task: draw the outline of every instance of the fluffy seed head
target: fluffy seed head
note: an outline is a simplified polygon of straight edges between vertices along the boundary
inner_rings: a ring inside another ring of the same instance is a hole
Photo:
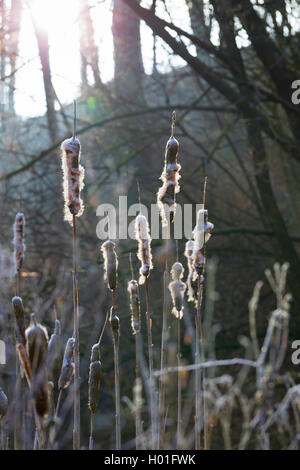
[[[131,323],[132,331],[134,335],[140,331],[140,306],[139,293],[138,284],[136,280],[131,280],[128,284],[128,290],[130,299],[131,319]]]
[[[24,234],[25,218],[23,213],[17,213],[15,219],[14,228],[13,226],[14,232],[14,236],[13,240],[14,248],[14,253],[15,269],[16,273],[20,272],[22,268],[24,256],[25,249],[24,238]]]
[[[0,420],[4,418],[7,412],[8,408],[8,400],[6,395],[2,388],[0,386]]]
[[[51,372],[60,354],[62,348],[61,335],[61,331],[60,322],[57,318],[55,321],[55,325],[54,332],[51,336],[48,345],[48,371]]]
[[[100,383],[101,375],[100,349],[100,348],[99,343],[92,346],[91,359],[89,373],[89,399],[88,406],[92,413],[95,413],[97,408],[99,396]]]
[[[139,284],[143,284],[148,276],[149,277],[151,271],[153,267],[152,263],[151,242],[150,232],[148,222],[145,216],[139,213],[135,220],[135,231],[136,239],[138,242],[138,252],[137,256],[141,263],[140,273]]]
[[[173,222],[175,214],[176,206],[175,195],[181,190],[178,182],[180,178],[179,172],[181,168],[177,161],[179,146],[178,141],[172,136],[167,143],[165,153],[165,163],[163,172],[160,178],[163,183],[157,194],[157,204],[160,211],[163,226],[167,226],[167,218],[166,214],[167,208],[170,213],[170,222]]]
[[[183,302],[184,294],[186,289],[186,285],[181,279],[184,273],[184,269],[181,263],[177,262],[172,265],[171,274],[173,281],[170,282],[168,287],[171,295],[173,305],[172,314],[177,318],[181,319],[183,316]]]
[[[16,296],[12,298],[13,310],[14,310],[15,322],[15,330],[16,340],[17,344],[22,344],[25,346],[26,341],[25,332],[25,318],[24,309],[22,301],[23,300],[19,297]]]
[[[193,285],[194,277],[194,265],[193,261],[194,241],[190,240],[186,242],[184,255],[187,259],[188,269],[187,283],[188,295],[188,302],[195,302],[196,300],[196,295],[195,290]]]
[[[48,376],[47,375],[48,336],[47,331],[43,326],[37,323],[34,313],[33,315],[32,313],[30,325],[25,331],[26,341],[26,349],[31,369],[32,376],[32,393],[34,398],[36,410],[39,416],[43,417],[47,415],[49,410]]]
[[[83,200],[80,197],[80,192],[83,188],[84,184],[83,182],[84,178],[84,169],[80,163],[80,142],[76,137],[64,140],[61,145],[62,153],[63,186],[64,191],[65,211],[65,220],[66,220],[72,223],[73,214],[80,218],[84,210]]]
[[[66,345],[61,371],[58,383],[58,386],[60,390],[66,388],[70,385],[74,372],[74,364],[73,359],[75,339],[73,338],[69,338]]]
[[[120,332],[120,322],[119,318],[116,314],[115,308],[113,307],[111,307],[110,311],[110,315],[109,320],[113,337],[114,341],[118,341]]]
[[[193,231],[194,242],[193,259],[193,263],[197,274],[200,275],[202,274],[204,265],[204,256],[202,252],[204,245],[208,241],[211,236],[210,232],[211,232],[214,227],[214,225],[207,220],[208,215],[208,211],[204,209],[200,209],[197,214],[197,223]]]
[[[113,291],[117,288],[118,266],[118,261],[117,256],[115,250],[115,243],[109,240],[108,240],[102,244],[101,249],[104,259],[104,278],[107,283],[110,290]]]

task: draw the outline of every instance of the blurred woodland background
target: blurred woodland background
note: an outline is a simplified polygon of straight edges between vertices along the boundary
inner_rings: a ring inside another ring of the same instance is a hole
[[[201,203],[204,177],[208,177],[206,207],[215,228],[206,255],[216,261],[215,300],[212,323],[216,336],[216,357],[228,358],[236,356],[243,350],[239,339],[244,335],[249,336],[248,305],[256,282],[264,279],[264,269],[272,267],[275,261],[289,263],[287,290],[292,294],[289,346],[284,368],[297,380],[299,372],[291,363],[291,341],[300,337],[300,235],[300,178],[300,107],[292,102],[293,82],[300,79],[300,2],[296,0],[144,0],[108,0],[98,1],[78,0],[76,18],[80,64],[80,81],[77,85],[77,133],[82,145],[82,162],[86,172],[83,198],[86,209],[78,224],[81,377],[83,386],[81,395],[82,445],[88,446],[89,419],[86,384],[91,346],[97,341],[110,301],[103,279],[103,261],[96,232],[98,205],[105,202],[117,205],[119,195],[128,195],[129,204],[138,202],[137,181],[139,181],[142,203],[149,206],[155,202],[164,159],[164,148],[170,133],[171,112],[177,112],[175,135],[180,144],[181,190],[177,197],[178,203]],[[71,229],[63,219],[62,177],[59,147],[63,139],[73,134],[73,105],[56,92],[53,77],[58,72],[53,69],[47,28],[41,27],[36,16],[31,15],[46,106],[45,114],[27,117],[15,111],[18,77],[27,65],[20,56],[22,19],[32,8],[30,0],[0,0],[0,157],[0,222],[0,338],[5,339],[7,347],[7,365],[0,368],[0,384],[12,398],[15,354],[11,297],[16,294],[12,253],[12,228],[16,212],[21,211],[26,215],[26,249],[22,282],[22,295],[27,314],[34,312],[52,333],[56,313],[61,322],[64,344],[72,327]],[[135,241],[119,240],[116,248],[120,263],[117,303],[121,326],[120,352],[123,446],[131,449],[134,438],[134,421],[130,407],[135,361],[134,338],[131,334],[127,284],[131,277],[129,255],[131,251],[135,277],[139,270]],[[111,335],[108,329],[103,336],[102,357],[102,374],[99,411],[95,419],[95,442],[100,440],[102,449],[111,447],[114,441],[113,354]],[[156,268],[151,275],[151,305],[155,369],[159,365],[163,278],[163,250],[159,239],[153,242],[153,261]],[[111,22],[114,68],[113,77],[104,80],[101,58],[104,54],[95,23],[99,5],[107,11],[107,21]],[[270,287],[264,281],[257,318],[258,341],[262,341],[275,300]],[[185,305],[183,363],[192,363],[193,315],[191,304]],[[176,365],[176,327],[170,319],[168,365]],[[71,447],[71,435],[66,432],[72,421],[72,412],[64,403],[66,418],[61,434],[61,447]],[[169,418],[171,423],[176,398],[170,383]],[[184,263],[185,239],[178,241],[179,260]],[[221,434],[216,431],[211,447],[221,448]],[[176,248],[173,244],[172,261],[176,259]],[[187,385],[182,394],[189,394]]]

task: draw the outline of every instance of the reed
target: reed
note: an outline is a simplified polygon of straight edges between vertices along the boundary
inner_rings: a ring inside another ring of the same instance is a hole
[[[139,283],[141,285],[145,284],[146,311],[147,331],[148,354],[150,391],[151,397],[151,422],[152,444],[152,448],[155,448],[156,435],[155,426],[156,420],[155,411],[156,407],[154,402],[155,400],[155,396],[153,378],[153,351],[152,328],[152,322],[150,308],[149,281],[150,272],[153,268],[152,260],[151,241],[149,226],[146,217],[140,213],[135,220],[135,234],[138,245],[138,251],[137,256],[141,263]]]
[[[5,393],[1,387],[0,388],[0,448],[1,450],[5,450],[6,446],[5,441],[5,436],[4,421],[8,408],[8,399]]]
[[[15,442],[15,448],[20,449],[21,447],[25,447],[25,439],[22,440],[22,426],[23,428],[23,435],[25,438],[26,430],[26,419],[25,386],[24,380],[21,375],[20,366],[18,362],[18,358],[16,358],[16,401],[15,424],[14,436]],[[20,212],[16,214],[13,230],[14,259],[16,278],[16,296],[20,297],[21,293],[21,280],[25,249],[26,249],[24,239],[25,217],[23,213]]]
[[[176,119],[176,114],[173,110],[171,124],[171,135],[166,145],[165,154],[164,168],[160,178],[163,183],[159,189],[157,195],[157,205],[159,209],[161,217],[163,229],[167,229],[166,249],[165,260],[163,284],[163,316],[161,342],[161,357],[160,366],[161,370],[166,369],[167,345],[167,339],[168,295],[168,276],[169,240],[171,228],[171,224],[174,220],[176,208],[176,195],[180,190],[179,182],[180,176],[179,172],[181,167],[178,162],[179,142],[174,136],[174,131]],[[165,377],[161,376],[159,382],[159,396],[158,413],[159,417],[158,440],[158,447],[163,448],[165,425]]]
[[[135,417],[136,439],[136,450],[138,450],[140,441],[141,429],[140,404],[141,399],[139,397],[140,393],[138,388],[139,386],[139,344],[140,328],[141,318],[140,303],[138,282],[133,279],[128,282],[128,289],[130,302],[131,318],[131,323],[132,333],[135,338],[135,387],[137,387],[134,392],[135,397],[134,401],[135,411]]]
[[[93,437],[94,429],[94,416],[96,412],[98,404],[100,387],[101,373],[102,363],[101,365],[100,348],[101,340],[105,329],[108,317],[108,313],[107,315],[98,342],[92,346],[90,362],[89,374],[88,389],[88,395],[89,397],[88,406],[90,410],[90,431],[89,446],[89,450],[93,450],[94,446],[94,441]]]
[[[177,319],[177,358],[178,368],[180,368],[181,362],[181,320],[183,317],[183,301],[186,288],[186,284],[182,280],[183,275],[184,271],[183,265],[178,261],[173,264],[171,271],[172,280],[169,285],[169,290],[171,295],[173,306],[172,313]],[[180,372],[178,370],[177,385],[177,448],[180,449],[182,445],[182,403],[181,380]]]
[[[116,439],[116,450],[121,450],[121,441],[120,418],[120,385],[119,362],[119,348],[120,326],[120,322],[119,318],[116,314],[115,308],[111,306],[109,320],[112,333],[114,350],[114,361],[115,383],[115,410],[116,412],[115,417]]]
[[[83,214],[84,208],[83,202],[80,196],[80,193],[84,185],[84,170],[80,162],[80,157],[81,147],[79,139],[76,138],[76,104],[74,101],[74,126],[73,137],[62,142],[61,146],[62,152],[63,187],[64,191],[65,213],[65,219],[72,225],[73,231],[73,304],[74,308],[73,315],[73,335],[75,340],[74,347],[74,362],[75,366],[74,375],[74,417],[73,440],[73,450],[79,450],[80,446],[80,362],[79,339],[79,309],[78,292],[77,269],[77,253],[76,246],[77,242],[76,223],[76,217],[80,217]]]
[[[194,280],[196,280],[198,289],[196,321],[196,350],[195,363],[199,364],[204,361],[204,348],[201,310],[203,294],[203,287],[205,267],[205,246],[210,237],[210,233],[214,226],[207,220],[208,214],[206,210],[201,208],[197,214],[197,223],[193,232],[194,241],[193,250],[193,256]],[[205,421],[205,398],[203,386],[205,379],[205,375],[204,371],[202,372],[197,368],[195,372],[195,449],[200,451],[201,445],[201,428],[203,422],[204,432],[204,449],[207,449],[207,427]],[[205,178],[203,193],[203,208],[205,205],[207,179]],[[200,404],[202,400],[204,404]]]

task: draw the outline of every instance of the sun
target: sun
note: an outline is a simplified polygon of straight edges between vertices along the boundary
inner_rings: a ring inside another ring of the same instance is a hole
[[[74,20],[74,12],[77,12],[78,4],[77,0],[29,0],[28,5],[33,19],[35,23],[39,28],[44,30],[49,33],[53,32],[63,25],[67,28],[71,26],[71,24]]]

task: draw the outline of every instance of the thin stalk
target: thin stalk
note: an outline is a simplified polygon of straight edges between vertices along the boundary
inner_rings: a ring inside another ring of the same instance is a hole
[[[74,375],[74,417],[73,440],[73,450],[79,450],[80,446],[80,366],[79,343],[79,337],[78,298],[77,271],[76,235],[76,218],[73,214],[73,293],[74,315],[74,328],[73,335],[75,340],[74,347],[74,362],[75,366]]]
[[[62,393],[63,389],[60,389],[55,410],[55,417],[57,417],[59,413],[61,400],[62,396]]]
[[[140,450],[140,435],[141,431],[140,420],[139,411],[136,405],[135,414],[135,419],[136,439],[136,450]],[[135,358],[136,362],[135,365],[136,379],[136,383],[137,383],[139,376],[139,334],[141,334],[137,331],[135,335]]]
[[[93,450],[93,437],[94,421],[94,414],[92,411],[90,414],[90,431],[89,446],[89,450]]]
[[[14,438],[14,442],[15,450],[19,450],[22,448],[26,451],[25,440],[24,438],[26,433],[26,406],[24,397],[25,395],[25,379],[21,377],[21,368],[17,355],[16,357],[16,378],[17,376],[16,385],[16,400],[17,404],[15,412],[15,421]],[[16,295],[20,298],[21,290],[21,270],[18,270],[16,277]],[[23,432],[21,431],[23,427]],[[23,439],[21,438],[23,434]]]
[[[154,393],[153,372],[153,344],[152,339],[151,316],[150,311],[149,290],[149,286],[148,277],[146,277],[145,280],[146,307],[147,331],[148,347],[149,371],[149,378],[151,390],[150,389],[151,395],[151,405],[150,403],[151,411],[151,424],[152,444],[152,448],[155,449],[155,422],[154,403],[155,397]]]
[[[163,309],[162,339],[161,340],[161,362],[160,369],[163,370],[166,368],[167,344],[167,311],[168,279],[168,261],[169,245],[169,241],[167,238],[166,243],[166,253],[164,275],[164,283],[163,288],[164,292]],[[165,377],[162,375],[159,382],[159,420],[158,443],[159,449],[162,449],[164,440],[165,426],[165,412],[164,414],[165,406]]]
[[[195,445],[197,445],[196,450],[200,450],[201,444],[201,439],[200,435],[201,431],[201,425],[203,421],[204,435],[204,449],[207,450],[207,439],[206,412],[206,405],[204,393],[205,370],[196,369],[195,391],[196,395],[195,400],[196,398],[196,440]],[[201,311],[202,302],[203,296],[203,287],[201,284],[201,280],[199,275],[198,277],[198,300],[197,304],[196,327],[196,362],[197,364],[205,361],[204,353],[203,334]],[[204,402],[201,405],[201,396]]]
[[[178,377],[177,375],[178,380],[177,401],[177,449],[181,449],[182,443],[182,434],[181,430],[182,426],[182,392],[181,381],[180,370],[178,370]],[[178,368],[180,368],[181,364],[181,321],[179,316],[178,315],[177,324],[177,360]]]
[[[118,339],[114,339],[114,361],[115,383],[115,409],[116,413],[115,417],[116,431],[116,450],[121,450],[121,442],[120,421],[120,387],[119,364],[119,359],[118,355],[119,349],[119,341]]]

